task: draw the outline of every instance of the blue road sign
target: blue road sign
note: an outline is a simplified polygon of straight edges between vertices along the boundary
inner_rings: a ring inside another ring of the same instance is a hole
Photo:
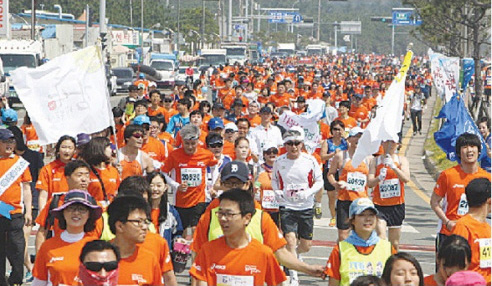
[[[268,20],[269,23],[301,23],[303,20],[302,16],[299,13],[295,12],[288,12],[270,11],[270,14]]]
[[[392,23],[393,25],[402,26],[417,26],[422,24],[422,21],[419,15],[418,16],[412,8],[412,10],[408,9],[393,9],[392,14]]]

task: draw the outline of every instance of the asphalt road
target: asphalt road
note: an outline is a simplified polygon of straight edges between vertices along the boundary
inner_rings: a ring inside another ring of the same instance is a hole
[[[405,186],[406,202],[406,218],[402,229],[401,250],[413,254],[421,264],[425,274],[432,274],[434,270],[434,241],[437,228],[437,220],[435,215],[428,204],[429,198],[435,183],[434,179],[428,174],[423,163],[423,149],[425,138],[433,135],[428,133],[435,97],[428,101],[429,108],[423,113],[423,126],[422,135],[412,136],[410,121],[406,121],[403,130],[404,139],[401,151],[409,160],[410,164],[412,181]],[[311,251],[302,256],[305,262],[311,264],[325,265],[337,238],[337,232],[336,228],[328,226],[329,222],[328,197],[324,192],[322,203],[323,215],[321,219],[315,219],[314,239]],[[327,285],[327,281],[300,274],[301,285]],[[177,274],[179,285],[186,285],[190,282],[188,272],[186,269],[183,273]],[[29,252],[33,254],[34,246],[34,236],[31,236],[29,244]],[[122,95],[111,97],[111,104],[115,107]],[[19,112],[19,120],[23,117],[23,112],[22,108]]]

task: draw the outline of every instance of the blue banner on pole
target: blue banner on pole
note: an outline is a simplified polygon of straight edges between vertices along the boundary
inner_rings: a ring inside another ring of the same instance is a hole
[[[474,64],[474,60],[470,58],[464,58],[463,61],[463,79],[462,86],[463,92],[465,92],[468,84],[473,76],[475,71]]]
[[[472,118],[468,112],[463,101],[455,94],[442,108],[439,114],[436,118],[445,118],[446,120],[439,131],[434,133],[434,138],[437,145],[447,154],[447,158],[451,161],[459,161],[455,149],[456,140],[462,133],[469,133],[477,135],[480,139],[482,144],[481,153],[479,154],[478,161],[481,161],[486,155],[486,148],[485,141]]]

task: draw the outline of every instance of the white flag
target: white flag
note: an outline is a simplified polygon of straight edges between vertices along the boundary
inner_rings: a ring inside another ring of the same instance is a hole
[[[458,57],[447,57],[439,53],[435,53],[429,48],[428,53],[431,63],[431,69],[434,86],[436,87],[437,93],[441,98],[445,97],[445,102],[449,102],[452,97],[457,91],[457,85],[459,80],[459,76],[460,60]]]
[[[406,55],[402,66],[397,77],[395,78],[386,92],[386,94],[376,112],[376,117],[372,119],[364,131],[357,145],[356,150],[352,159],[352,164],[354,167],[359,165],[366,157],[377,152],[382,141],[391,140],[398,142],[398,133],[401,131],[402,117],[405,98],[405,82],[406,74],[411,63],[411,60],[413,53],[409,50]]]
[[[92,46],[84,49],[57,57],[45,64],[35,69],[29,69],[23,66],[11,72],[12,82],[19,97],[26,109],[37,132],[41,145],[55,143],[63,135],[75,136],[79,133],[92,133],[100,131],[109,126],[114,125],[109,96],[106,83],[105,70],[99,46]]]
[[[287,110],[283,112],[279,119],[277,124],[283,127],[287,130],[289,130],[294,126],[299,126],[303,128],[305,137],[305,146],[307,151],[311,154],[318,148],[320,143],[321,139],[318,122],[323,115],[324,110],[325,106],[325,102],[319,99],[310,99],[306,101],[308,107],[307,111],[299,115],[298,115],[291,111]]]

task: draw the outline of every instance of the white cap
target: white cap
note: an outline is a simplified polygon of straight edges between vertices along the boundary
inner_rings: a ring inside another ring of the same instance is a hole
[[[225,126],[224,130],[232,130],[236,132],[238,132],[238,128],[237,128],[236,124],[235,124],[231,122],[229,124],[228,122]]]
[[[156,82],[152,81],[151,81],[148,86],[151,87],[157,87],[157,86]]]

